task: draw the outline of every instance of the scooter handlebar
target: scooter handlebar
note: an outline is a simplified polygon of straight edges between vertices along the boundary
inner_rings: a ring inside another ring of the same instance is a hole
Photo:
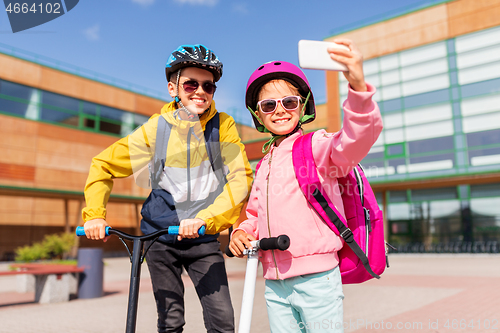
[[[281,235],[277,237],[264,238],[259,241],[259,248],[263,250],[283,250],[281,251],[288,249],[290,245],[290,240],[288,236],[286,235]]]
[[[179,226],[171,226],[169,227],[168,228],[168,234],[174,235],[178,235],[179,231]],[[85,236],[85,234],[84,227],[78,226],[75,231],[77,236]],[[105,232],[106,236],[110,236],[110,230],[117,230],[115,229],[111,229],[111,227],[107,226],[106,228],[105,226]],[[205,226],[202,226],[198,231],[199,235],[202,236],[205,234]]]
[[[288,249],[290,245],[290,238],[286,235],[281,235],[276,237],[263,238],[256,242],[256,248],[263,250],[281,250],[283,251]],[[225,254],[229,257],[235,257],[231,251],[228,245],[225,250]]]

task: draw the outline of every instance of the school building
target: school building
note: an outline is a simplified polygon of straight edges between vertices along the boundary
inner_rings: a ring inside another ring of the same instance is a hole
[[[166,102],[150,92],[138,93],[139,89],[107,77],[1,44],[0,50],[0,144],[0,261],[13,259],[15,249],[20,246],[30,245],[43,239],[44,235],[66,231],[71,232],[82,223],[81,210],[84,204],[83,191],[92,157],[121,137],[127,134],[144,122],[154,113],[159,111]],[[126,232],[137,233],[140,208],[149,191],[135,185],[133,178],[116,180],[108,207],[109,222]],[[111,245],[106,245],[109,251],[122,251],[118,239],[110,239]],[[84,246],[96,246],[83,237],[79,244]]]
[[[330,41],[337,37],[346,37],[355,41],[365,57],[364,65],[366,80],[379,89],[375,96],[381,110],[385,127],[379,139],[362,163],[368,173],[370,182],[386,212],[388,240],[399,247],[400,251],[419,252],[499,252],[500,242],[500,2],[495,0],[456,0],[452,1],[435,1],[433,5],[353,29],[338,32],[325,39]],[[340,105],[347,93],[346,80],[339,73],[329,72],[327,76],[328,110],[340,122]]]
[[[374,98],[379,104],[383,118],[384,129],[378,140],[362,163],[380,206],[384,209],[386,239],[401,252],[500,252],[500,2],[495,0],[445,0],[384,19],[379,18],[333,33],[326,41],[341,37],[351,38],[363,53],[366,81],[378,88]],[[347,82],[342,73],[326,72],[327,103],[319,107],[319,119],[307,126],[306,131],[322,128],[334,133],[341,127],[342,117],[341,106],[347,95]],[[261,143],[248,142],[247,147],[249,158],[255,161],[260,157]]]
[[[444,0],[404,14],[334,33],[328,40],[343,36],[353,39],[364,54],[366,80],[378,88],[375,98],[381,109],[385,127],[378,141],[362,163],[385,214],[387,239],[402,251],[417,252],[498,252],[500,247],[500,3],[495,0]],[[81,222],[81,210],[84,204],[83,189],[92,157],[142,123],[166,103],[166,93],[156,93],[87,71],[0,44],[0,217],[0,261],[12,260],[15,248],[39,241],[47,234],[73,230]],[[108,223],[129,233],[139,233],[140,209],[149,191],[136,185],[133,178],[116,180],[108,207]],[[340,128],[342,117],[341,104],[346,96],[346,82],[341,74],[329,71],[326,75],[327,103],[317,105],[317,119],[304,127],[307,132],[321,128],[333,133]],[[238,129],[245,144],[248,157],[254,165],[263,155],[260,149],[269,135],[259,133],[252,127],[238,124]],[[123,246],[115,236],[106,243],[92,242],[80,237],[80,246],[104,246],[107,252],[123,251]]]

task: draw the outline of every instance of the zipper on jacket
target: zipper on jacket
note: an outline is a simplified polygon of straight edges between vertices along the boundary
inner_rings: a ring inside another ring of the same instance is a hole
[[[189,203],[191,198],[191,188],[190,165],[190,143],[191,133],[192,127],[190,127],[188,131],[187,138],[187,198],[186,202]],[[189,206],[190,205],[186,206],[189,207]]]
[[[268,164],[269,168],[267,178],[266,200],[267,218],[267,220],[269,237],[271,237],[271,233],[269,215],[269,181],[271,170],[271,165],[273,154],[273,150],[275,149],[272,149],[270,155],[269,161]],[[279,281],[279,274],[276,260],[274,250],[271,250],[272,255],[275,266],[276,272],[276,277]]]

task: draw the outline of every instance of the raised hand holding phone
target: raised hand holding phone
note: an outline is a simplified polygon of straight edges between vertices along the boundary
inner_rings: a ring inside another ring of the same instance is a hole
[[[336,44],[345,46],[349,49],[330,47],[327,49],[332,60],[336,61],[343,64],[347,67],[347,71],[343,71],[344,76],[348,81],[353,89],[360,92],[367,91],[367,87],[365,82],[363,68],[363,56],[352,40],[339,38],[334,40]]]
[[[332,59],[329,55],[328,48],[336,48],[348,50],[347,46],[330,42],[322,41],[300,40],[298,44],[298,54],[300,67],[307,69],[334,70],[332,71],[345,71],[349,69],[343,64]]]
[[[350,39],[339,38],[330,42],[322,41],[300,40],[298,45],[299,65],[305,69],[316,69],[325,70],[342,71],[353,89],[357,91],[367,91],[364,79],[363,68],[363,56],[354,43]]]

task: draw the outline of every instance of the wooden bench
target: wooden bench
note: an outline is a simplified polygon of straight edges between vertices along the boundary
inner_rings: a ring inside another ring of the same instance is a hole
[[[12,271],[4,271],[0,272],[0,276],[14,275],[18,275],[18,292],[35,292],[35,302],[44,303],[52,303],[69,301],[70,295],[77,292],[78,284],[78,275],[84,271],[84,267],[78,267],[75,265],[51,264],[30,263],[26,264],[14,264],[10,267],[17,269]]]

